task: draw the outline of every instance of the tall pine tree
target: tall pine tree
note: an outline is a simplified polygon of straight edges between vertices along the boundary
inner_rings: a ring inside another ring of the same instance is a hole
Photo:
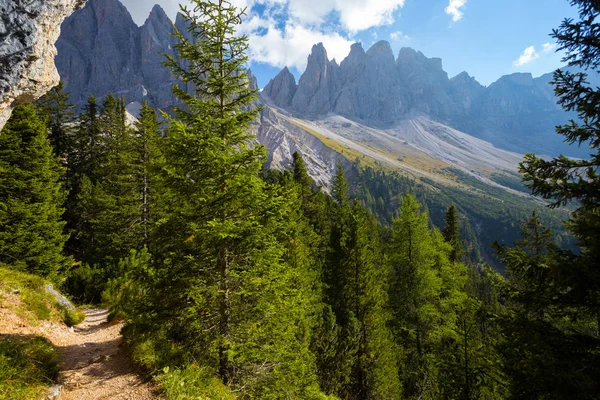
[[[0,261],[17,269],[55,279],[60,269],[68,266],[68,258],[64,256],[63,249],[67,236],[63,233],[64,223],[61,219],[65,194],[61,182],[64,171],[49,142],[44,121],[40,119],[33,105],[23,105],[16,108],[0,135]]]
[[[185,109],[175,109],[175,117],[168,119],[164,147],[165,165],[161,174],[164,185],[165,216],[160,224],[157,242],[152,245],[155,254],[153,291],[156,295],[152,312],[162,318],[160,327],[169,339],[184,346],[188,354],[216,372],[225,384],[250,396],[262,398],[277,398],[284,392],[295,398],[312,398],[318,391],[314,370],[303,356],[310,356],[297,320],[302,305],[301,270],[285,263],[286,249],[277,239],[286,226],[290,203],[259,177],[266,156],[264,147],[252,144],[248,128],[258,112],[251,107],[257,92],[250,89],[245,67],[248,38],[234,34],[243,14],[224,0],[214,3],[195,0],[193,10],[183,9],[189,35],[177,32],[179,58],[169,57],[166,63],[180,80],[195,87],[195,94],[191,94],[176,86],[173,91],[185,104]]]
[[[504,255],[507,264],[530,265],[528,269],[521,271],[532,284],[525,293],[532,294],[525,300],[545,303],[548,316],[557,314],[569,319],[570,324],[561,319],[556,322],[541,319],[545,324],[535,331],[539,341],[526,342],[539,347],[522,355],[531,365],[540,365],[547,371],[545,384],[540,385],[539,369],[518,370],[522,388],[530,387],[536,397],[560,398],[554,384],[565,383],[562,387],[570,396],[583,399],[596,397],[599,391],[600,371],[597,367],[600,361],[600,247],[600,120],[598,112],[600,89],[586,82],[587,73],[596,73],[600,65],[600,45],[598,41],[600,6],[596,0],[571,0],[570,4],[578,8],[579,19],[568,18],[551,34],[558,41],[558,49],[567,52],[564,60],[571,68],[555,71],[553,82],[560,104],[565,110],[577,112],[579,119],[557,128],[557,133],[565,136],[567,143],[588,146],[591,154],[588,159],[572,159],[562,156],[547,161],[528,153],[520,168],[527,186],[533,194],[551,200],[554,207],[575,201],[576,210],[567,226],[577,239],[580,246],[580,252],[558,252],[541,264],[535,253],[539,246],[531,237],[525,238],[530,250],[522,249],[516,258],[512,257],[518,248]],[[549,356],[543,359],[535,354],[543,350]],[[532,322],[532,318],[525,318],[526,323]],[[516,344],[517,348],[527,349]]]

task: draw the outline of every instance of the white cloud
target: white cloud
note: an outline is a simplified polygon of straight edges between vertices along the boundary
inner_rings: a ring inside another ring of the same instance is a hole
[[[462,19],[464,14],[462,8],[466,6],[467,2],[467,0],[449,0],[449,3],[445,10],[447,14],[452,16],[452,21],[456,22],[460,21]]]
[[[251,61],[266,63],[280,68],[285,66],[294,67],[301,71],[305,69],[308,56],[314,44],[322,42],[328,53],[328,58],[340,61],[348,55],[352,42],[337,33],[324,33],[317,30],[294,23],[289,23],[283,31],[271,23],[266,34],[261,35],[255,33],[249,34],[250,44],[250,57]]]
[[[314,44],[322,42],[328,53],[329,59],[343,60],[348,54],[352,43],[351,36],[358,32],[379,26],[393,23],[393,14],[404,5],[405,0],[235,0],[250,5],[260,3],[267,6],[261,15],[253,14],[246,19],[240,32],[248,35],[250,42],[249,58],[253,62],[261,62],[280,67],[294,67],[301,71],[305,69],[307,58]],[[373,30],[370,34],[377,40],[377,31]],[[334,24],[330,23],[332,16],[336,19]],[[283,21],[283,10],[288,12]]]
[[[548,53],[554,51],[557,46],[555,43],[546,43],[542,45],[542,51],[546,53]]]
[[[288,0],[288,10],[291,18],[304,25],[313,25],[317,26],[323,24],[327,16],[334,12],[338,14],[340,23],[345,30],[354,33],[378,26],[390,24],[393,22],[393,15],[395,11],[404,6],[405,0]]]
[[[540,57],[539,53],[536,51],[534,46],[529,46],[531,47],[526,48],[519,58],[512,63],[516,66],[522,66],[530,63],[536,60]]]
[[[353,36],[359,32],[393,23],[395,13],[404,6],[406,0],[228,0],[235,6],[247,9],[247,14],[238,32],[250,36],[250,61],[264,62],[274,66],[294,66],[303,72],[307,57],[313,45],[319,42],[323,42],[330,59],[335,57],[339,62],[347,56]],[[155,0],[151,2],[144,0],[122,0],[133,13],[137,23],[143,23],[155,1],[162,6],[173,20],[180,2],[190,7],[188,0]],[[378,32],[374,30],[371,34],[375,39]]]
[[[411,39],[409,36],[400,31],[397,31],[390,33],[390,39],[395,41],[397,40],[402,41],[406,41]]]

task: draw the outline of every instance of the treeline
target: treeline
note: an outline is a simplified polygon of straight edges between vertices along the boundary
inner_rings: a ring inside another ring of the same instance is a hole
[[[499,339],[498,332],[487,329],[486,313],[495,307],[493,289],[481,274],[460,262],[464,249],[458,233],[458,214],[450,208],[445,232],[430,229],[428,215],[411,195],[406,196],[387,236],[373,215],[349,196],[349,185],[340,163],[330,197],[314,185],[299,154],[294,155],[293,169],[286,171],[263,171],[264,149],[258,146],[241,148],[248,137],[241,129],[236,147],[224,145],[232,136],[219,139],[212,130],[203,138],[179,119],[170,119],[163,137],[154,111],[144,104],[139,121],[132,127],[127,125],[122,101],[110,95],[96,111],[93,97],[82,114],[59,122],[57,109],[70,110],[67,95],[58,87],[37,106],[18,107],[0,140],[21,143],[13,149],[37,151],[36,159],[43,167],[19,166],[33,176],[47,169],[56,172],[45,186],[55,197],[20,198],[22,204],[35,204],[35,209],[65,209],[66,225],[57,211],[49,215],[47,226],[18,224],[18,234],[33,242],[36,233],[62,257],[62,265],[48,260],[30,264],[17,247],[11,247],[24,270],[57,279],[69,293],[81,301],[99,302],[102,298],[112,306],[113,316],[127,320],[126,336],[138,361],[151,370],[186,368],[197,363],[198,373],[217,377],[241,397],[278,398],[322,398],[324,393],[342,398],[414,398],[426,393],[433,398],[476,398],[489,391],[501,398],[505,389],[494,343]],[[24,126],[32,126],[44,152],[38,151],[26,137],[35,134]],[[25,156],[12,150],[14,168]],[[30,247],[43,257],[49,254],[45,248]],[[27,218],[40,221],[40,213]],[[3,256],[3,262],[19,267]],[[66,243],[63,253],[57,243]],[[50,142],[45,134],[53,130]]]
[[[374,214],[382,225],[389,225],[397,214],[403,197],[408,193],[412,193],[428,212],[433,225],[443,228],[445,215],[449,205],[454,205],[459,212],[461,224],[460,230],[467,249],[467,261],[472,263],[487,262],[496,270],[501,272],[504,267],[490,246],[496,241],[510,245],[520,238],[520,222],[528,219],[535,210],[544,224],[552,229],[554,233],[553,244],[575,251],[577,247],[574,238],[564,227],[564,223],[569,217],[567,210],[555,210],[549,209],[529,198],[523,198],[508,193],[504,190],[485,185],[473,178],[469,185],[481,186],[481,190],[472,192],[441,185],[427,178],[420,182],[395,172],[361,165],[354,165],[352,173],[352,196],[357,198],[369,210]]]
[[[453,205],[444,210],[443,230],[432,228],[427,210],[409,192],[399,196],[390,224],[385,227],[369,209],[390,207],[378,199],[352,200],[345,169],[338,165],[330,196],[314,185],[299,154],[295,154],[290,171],[265,171],[266,150],[255,143],[247,128],[258,115],[244,69],[248,39],[234,35],[242,14],[226,4],[195,1],[195,12],[186,12],[194,42],[179,34],[179,59],[169,58],[166,62],[177,78],[197,88],[195,95],[173,88],[186,107],[159,119],[155,111],[144,103],[137,123],[128,126],[123,100],[110,95],[99,104],[91,96],[83,112],[77,116],[60,86],[36,105],[20,105],[0,136],[0,261],[14,268],[51,278],[80,302],[103,302],[111,308],[111,318],[125,319],[124,337],[133,358],[156,377],[168,398],[353,399],[595,399],[600,391],[599,218],[597,160],[540,160],[529,154],[521,167],[533,191],[561,203],[576,198],[581,205],[568,226],[581,245],[577,253],[555,246],[552,233],[534,212],[522,226],[521,239],[512,247],[495,245],[508,273],[503,277],[483,266],[466,262],[468,249],[461,237],[459,211]],[[568,186],[551,179],[570,179],[565,166],[576,169],[588,168],[588,179]],[[596,132],[593,109],[583,133]],[[555,79],[566,88],[570,76],[559,73]]]

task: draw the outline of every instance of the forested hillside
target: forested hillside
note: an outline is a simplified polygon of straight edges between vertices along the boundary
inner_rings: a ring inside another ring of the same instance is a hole
[[[586,86],[583,75],[560,71],[553,76],[562,107],[578,113],[581,121],[558,128],[571,143],[586,142],[596,152],[590,160],[544,159],[528,154],[520,167],[525,187],[554,207],[569,205],[572,213],[564,231],[557,235],[543,221],[560,228],[556,214],[504,196],[502,207],[477,193],[465,200],[465,193],[359,164],[348,170],[338,163],[330,195],[312,181],[298,152],[289,170],[266,170],[267,150],[256,143],[248,128],[257,117],[256,94],[246,74],[248,39],[235,33],[244,14],[227,2],[192,1],[194,9],[183,12],[190,30],[176,33],[176,55],[167,56],[165,63],[179,81],[196,88],[194,95],[176,85],[172,90],[183,106],[163,115],[144,103],[138,121],[129,126],[124,100],[111,94],[99,103],[92,95],[79,115],[61,85],[37,103],[19,106],[0,135],[0,263],[8,268],[37,275],[56,283],[78,302],[110,306],[110,318],[125,321],[123,333],[131,358],[156,381],[167,399],[597,399],[600,391],[600,253],[600,154],[600,126],[596,112],[598,89]],[[581,20],[567,20],[553,33],[574,67],[596,69],[600,63],[595,37],[600,6],[589,0],[573,0]],[[492,244],[504,270],[500,275],[481,259],[482,247]],[[478,224],[491,224],[498,237],[481,237]],[[505,235],[515,220],[522,222],[519,238]],[[7,364],[0,353],[0,373]]]

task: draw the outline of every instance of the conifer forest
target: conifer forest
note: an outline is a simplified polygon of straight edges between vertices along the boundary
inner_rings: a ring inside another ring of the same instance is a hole
[[[586,74],[596,74],[600,67],[600,5],[594,0],[571,0],[579,18],[567,19],[551,34],[567,55],[565,62],[583,72],[556,71],[553,82],[561,106],[580,118],[556,129],[573,146],[584,144],[594,153],[587,159],[526,155],[519,167],[523,184],[540,205],[520,212],[520,236],[511,241],[491,238],[484,243],[495,256],[495,266],[481,258],[474,231],[466,228],[462,208],[395,172],[366,165],[338,166],[330,190],[314,184],[300,153],[295,153],[290,169],[266,169],[267,151],[250,133],[261,107],[247,77],[248,37],[236,34],[245,12],[224,1],[195,0],[183,11],[189,31],[177,33],[177,57],[165,55],[164,64],[181,83],[172,88],[181,105],[171,110],[157,110],[145,103],[134,123],[128,120],[125,101],[116,94],[100,99],[90,96],[84,108],[76,108],[62,83],[35,103],[19,105],[0,135],[0,266],[44,278],[76,303],[108,307],[110,320],[124,321],[123,342],[131,358],[145,375],[154,379],[166,399],[325,399],[356,400],[421,399],[600,399],[600,89],[586,83]],[[565,225],[548,217],[548,208],[569,210]],[[0,345],[0,371],[7,365]]]

